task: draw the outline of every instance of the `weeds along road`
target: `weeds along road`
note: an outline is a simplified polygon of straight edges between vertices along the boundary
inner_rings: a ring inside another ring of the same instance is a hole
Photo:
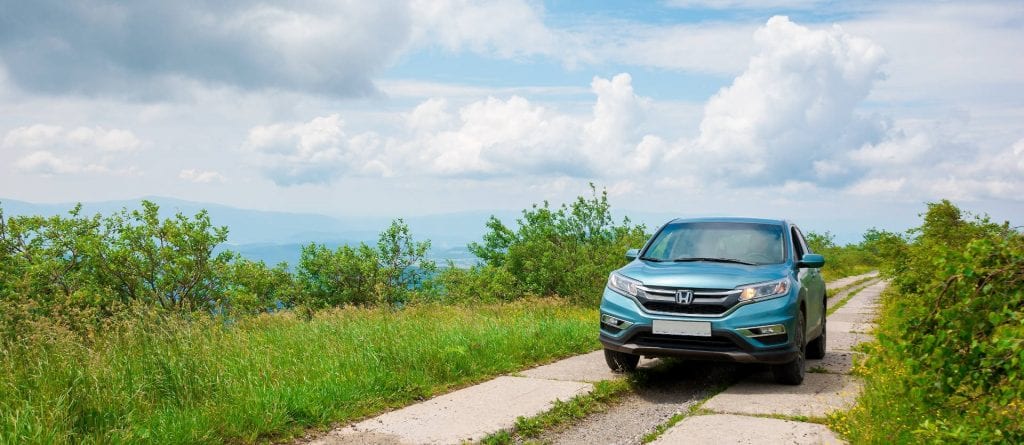
[[[629,392],[607,410],[590,415],[566,427],[545,432],[537,440],[542,443],[561,444],[638,444],[644,442],[644,438],[657,430],[678,413],[686,413],[726,387],[767,372],[767,366],[711,362],[668,360],[645,360],[636,373],[637,382],[635,391]],[[878,282],[876,272],[829,282],[830,293],[829,306],[835,305],[848,295]]]

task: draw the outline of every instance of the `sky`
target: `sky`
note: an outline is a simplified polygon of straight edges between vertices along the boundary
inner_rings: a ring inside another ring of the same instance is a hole
[[[0,198],[46,203],[114,200],[161,196],[247,208],[346,216],[399,216],[522,209],[545,200],[558,204],[590,193],[589,183],[607,191],[614,210],[619,214],[730,215],[788,218],[817,231],[829,230],[848,239],[870,227],[900,230],[916,225],[926,203],[946,198],[970,211],[1021,224],[1024,219],[1024,2],[838,2],[807,0],[525,1],[414,0],[257,2],[240,0],[110,1],[0,0]]]

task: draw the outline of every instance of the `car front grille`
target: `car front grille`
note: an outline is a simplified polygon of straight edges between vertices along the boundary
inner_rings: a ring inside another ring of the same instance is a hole
[[[642,286],[638,298],[644,309],[651,312],[687,315],[696,315],[711,316],[723,314],[736,305],[739,301],[740,290],[732,289],[700,289],[657,286]],[[679,291],[692,292],[692,300],[688,302],[681,302],[675,297]]]

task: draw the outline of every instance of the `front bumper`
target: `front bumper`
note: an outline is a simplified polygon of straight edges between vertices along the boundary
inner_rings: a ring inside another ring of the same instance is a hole
[[[662,338],[650,334],[650,327],[635,330],[629,341],[618,341],[602,332],[600,340],[604,348],[621,352],[649,357],[672,357],[701,360],[749,363],[781,364],[793,361],[797,356],[798,350],[792,346],[766,350],[745,349],[742,345],[745,341],[732,332],[712,331],[712,338],[717,340],[713,344],[687,337],[678,337],[674,339]],[[726,342],[732,342],[734,346],[729,346]],[[642,341],[635,340],[642,337]]]
[[[675,357],[691,359],[751,363],[781,364],[790,362],[797,358],[799,351],[792,343],[791,336],[795,329],[796,294],[736,307],[719,317],[696,317],[681,315],[652,314],[645,311],[632,299],[606,288],[600,312],[633,323],[628,328],[620,330],[601,325],[600,341],[606,349],[651,357]],[[654,319],[700,321],[711,322],[711,337],[695,337],[664,335],[656,335],[651,332]],[[769,342],[767,338],[748,338],[737,332],[740,328],[782,323],[786,328],[786,334]]]

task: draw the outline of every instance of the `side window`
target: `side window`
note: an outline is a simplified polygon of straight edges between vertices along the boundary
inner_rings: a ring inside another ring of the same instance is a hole
[[[814,253],[810,248],[806,241],[806,240],[802,233],[798,227],[794,226],[799,240],[804,253]]]
[[[793,243],[795,258],[795,260],[800,260],[808,250],[801,234],[796,226],[791,226],[791,236]]]

